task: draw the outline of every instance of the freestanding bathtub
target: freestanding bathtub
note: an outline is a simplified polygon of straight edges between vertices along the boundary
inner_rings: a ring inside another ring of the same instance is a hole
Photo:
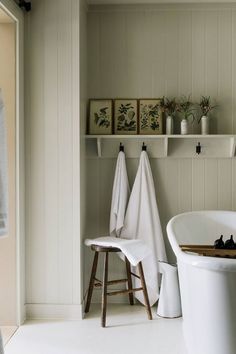
[[[236,354],[236,259],[232,259],[200,256],[195,254],[184,253],[179,246],[181,244],[213,244],[215,239],[219,238],[222,233],[224,236],[224,240],[228,239],[232,233],[236,242],[236,212],[224,211],[200,211],[198,212],[191,212],[178,215],[172,218],[167,225],[167,231],[169,240],[177,259],[179,274],[183,319],[184,336],[189,354]]]

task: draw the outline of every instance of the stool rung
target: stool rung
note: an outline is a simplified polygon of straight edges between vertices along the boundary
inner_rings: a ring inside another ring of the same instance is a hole
[[[144,290],[143,289],[141,286],[140,288],[136,288],[128,290],[125,290],[115,291],[107,293],[108,297],[109,296],[117,295],[122,294],[134,293],[133,292]]]
[[[107,285],[112,285],[120,283],[123,283],[129,281],[126,279],[120,279],[118,280],[112,280],[107,282]],[[102,281],[99,280],[95,278],[95,280],[98,282],[93,285],[96,287],[102,286]]]
[[[131,275],[139,279],[141,279],[139,278],[141,277],[136,274],[132,272],[131,271]]]

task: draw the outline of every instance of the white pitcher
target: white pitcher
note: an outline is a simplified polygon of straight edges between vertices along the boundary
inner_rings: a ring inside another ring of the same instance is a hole
[[[177,267],[164,262],[159,262],[159,271],[162,275],[161,287],[160,294],[157,311],[157,315],[162,317],[169,318],[174,318],[182,316],[181,303],[179,285]]]

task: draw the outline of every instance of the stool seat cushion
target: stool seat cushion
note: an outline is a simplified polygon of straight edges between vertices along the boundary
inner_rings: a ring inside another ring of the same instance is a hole
[[[112,247],[119,248],[120,250],[127,258],[132,265],[135,266],[145,258],[149,256],[151,252],[150,248],[146,245],[146,243],[140,240],[131,239],[117,238],[119,237],[103,236],[105,237],[101,237],[93,239],[86,239],[85,241],[85,245],[90,246],[94,245],[106,247]]]

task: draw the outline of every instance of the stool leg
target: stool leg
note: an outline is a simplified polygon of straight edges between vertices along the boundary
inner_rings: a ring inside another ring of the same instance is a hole
[[[106,317],[107,299],[107,290],[108,272],[108,261],[109,253],[107,252],[105,253],[104,262],[104,269],[103,276],[102,293],[102,307],[101,322],[101,326],[104,327],[106,326]]]
[[[105,253],[104,262],[103,276],[102,287],[102,312],[101,323],[102,327],[106,327],[106,321],[107,303],[107,288],[108,270],[108,257],[109,253],[107,252]]]
[[[128,286],[128,290],[132,290],[132,285],[131,270],[130,263],[126,257],[125,256],[126,266],[127,276]],[[129,299],[130,305],[133,305],[134,304],[134,300],[133,293],[129,293],[128,296],[129,294]]]
[[[87,298],[85,310],[85,313],[89,312],[89,308],[90,308],[91,301],[94,285],[94,284],[96,273],[98,261],[98,252],[95,252],[93,263],[91,274],[90,280],[88,293]]]
[[[145,279],[143,271],[142,263],[140,262],[138,265],[139,272],[141,284],[142,285],[144,298],[144,299],[149,321],[150,320],[152,320],[152,314],[147,291]]]

